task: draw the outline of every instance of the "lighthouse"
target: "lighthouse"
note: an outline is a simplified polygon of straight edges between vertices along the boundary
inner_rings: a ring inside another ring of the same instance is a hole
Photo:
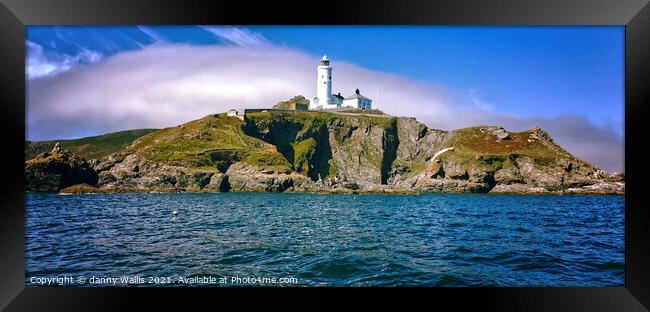
[[[321,60],[320,64],[317,68],[317,96],[314,102],[316,102],[314,106],[319,106],[322,108],[327,108],[331,102],[332,92],[332,67],[330,66],[330,62],[326,55],[324,55]]]
[[[321,60],[319,65],[317,68],[317,88],[316,97],[310,100],[309,108],[312,110],[331,109],[343,107],[347,107],[363,109],[371,109],[371,100],[361,95],[358,89],[356,90],[355,94],[345,99],[340,93],[336,94],[332,94],[332,68],[330,65],[330,61],[325,54]]]

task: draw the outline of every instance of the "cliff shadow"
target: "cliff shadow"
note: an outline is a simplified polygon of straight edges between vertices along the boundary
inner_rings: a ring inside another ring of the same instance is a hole
[[[244,133],[274,145],[276,148],[289,162],[293,166],[295,159],[295,155],[293,145],[299,132],[303,129],[303,124],[292,122],[282,118],[272,118],[274,119],[259,121],[248,121],[244,124],[243,129]]]
[[[384,130],[384,136],[383,134],[382,144],[383,154],[380,171],[381,177],[381,184],[387,184],[392,165],[394,161],[397,157],[397,150],[399,143],[398,131],[396,118],[392,118],[390,122],[390,126]]]
[[[216,167],[218,171],[225,174],[228,169],[233,163],[241,161],[245,157],[246,153],[243,149],[213,149],[202,152],[203,153],[209,153],[211,159],[213,163]]]
[[[318,181],[319,178],[324,178],[328,176],[330,171],[330,167],[329,160],[332,159],[332,151],[329,139],[329,132],[326,126],[322,125],[314,132],[312,137],[316,142],[316,146],[313,154],[309,162],[310,164],[310,169],[307,175],[314,181]]]

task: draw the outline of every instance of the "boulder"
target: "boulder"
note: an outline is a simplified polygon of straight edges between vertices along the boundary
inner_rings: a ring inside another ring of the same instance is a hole
[[[208,183],[203,189],[204,191],[209,192],[225,192],[229,191],[230,187],[228,180],[228,176],[222,173],[214,173],[210,178],[209,182]]]
[[[257,166],[241,162],[239,162],[230,166],[226,173],[228,177],[228,182],[232,191],[241,192],[282,192],[292,187],[293,187],[293,178],[295,174],[290,174],[279,172],[264,170]]]
[[[607,177],[607,181],[612,182],[623,182],[625,181],[625,177],[624,173],[616,172],[615,172]]]
[[[353,182],[345,182],[341,184],[341,187],[348,189],[355,190],[359,189],[359,185],[357,183]]]
[[[495,126],[497,127],[490,127],[489,129],[490,133],[496,136],[498,140],[507,140],[511,139],[510,135],[504,128],[500,126]]]
[[[96,187],[86,183],[82,183],[84,184],[79,184],[67,187],[59,191],[61,192],[58,193],[65,194],[83,194],[96,193],[100,193],[101,191],[97,188]]]

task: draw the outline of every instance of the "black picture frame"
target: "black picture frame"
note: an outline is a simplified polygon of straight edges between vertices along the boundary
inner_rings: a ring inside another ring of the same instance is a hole
[[[0,307],[10,311],[95,310],[125,310],[133,307],[134,302],[147,303],[143,298],[179,297],[180,290],[184,302],[199,302],[223,293],[224,289],[172,289],[151,289],[105,288],[97,289],[75,288],[26,288],[24,281],[25,260],[24,167],[25,111],[25,25],[206,24],[245,25],[285,24],[306,25],[358,24],[380,25],[625,25],[625,159],[626,169],[625,222],[625,287],[593,288],[427,288],[404,292],[406,303],[433,302],[442,308],[451,302],[454,306],[480,303],[481,307],[509,311],[541,310],[546,311],[646,311],[650,305],[650,229],[648,199],[644,193],[644,182],[650,170],[644,163],[647,138],[644,129],[650,98],[648,88],[650,82],[650,6],[646,0],[619,0],[563,1],[559,0],[477,1],[328,1],[326,6],[307,2],[284,4],[272,1],[254,3],[244,2],[123,0],[103,1],[62,0],[52,1],[18,0],[0,0],[0,97],[1,115],[0,130],[3,135],[3,180],[0,225]],[[356,297],[381,303],[392,294],[393,289],[372,289],[385,295],[361,295],[358,291],[345,289]],[[310,288],[297,295],[319,298],[319,308],[325,303],[319,289]],[[274,300],[297,297],[280,289],[271,289]],[[247,288],[248,296],[258,296],[262,291]],[[342,291],[336,290],[325,298],[337,298]],[[336,307],[338,300],[329,300]]]

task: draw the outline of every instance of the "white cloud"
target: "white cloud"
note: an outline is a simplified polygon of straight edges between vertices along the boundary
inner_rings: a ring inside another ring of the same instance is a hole
[[[254,107],[267,107],[298,94],[312,98],[315,94],[316,76],[314,72],[320,58],[297,50],[274,46],[256,47],[229,45],[200,46],[181,44],[158,43],[137,51],[123,52],[92,64],[51,77],[28,81],[27,138],[37,140],[66,138],[137,128],[159,128],[173,126],[210,114],[226,111],[231,108]],[[348,96],[358,87],[363,94],[375,100],[373,104],[388,114],[402,116],[414,116],[431,127],[448,130],[480,124],[501,124],[513,130],[523,130],[538,125],[549,131],[553,137],[569,151],[610,171],[622,169],[622,157],[606,156],[601,147],[612,153],[623,151],[622,142],[605,129],[594,126],[579,116],[568,119],[529,119],[497,114],[491,111],[492,106],[484,102],[476,90],[454,90],[446,86],[411,80],[401,76],[370,70],[339,60],[334,60],[333,91]]]
[[[28,79],[32,79],[51,76],[67,71],[71,69],[78,64],[93,63],[100,61],[104,57],[100,53],[86,49],[82,49],[77,55],[72,56],[65,54],[56,57],[46,56],[41,45],[35,43],[28,40],[26,40],[26,75]]]
[[[26,74],[31,78],[45,76],[50,74],[57,70],[57,66],[51,63],[47,60],[43,54],[43,50],[41,46],[37,44],[30,41],[26,41],[26,49],[27,53],[26,60]]]

